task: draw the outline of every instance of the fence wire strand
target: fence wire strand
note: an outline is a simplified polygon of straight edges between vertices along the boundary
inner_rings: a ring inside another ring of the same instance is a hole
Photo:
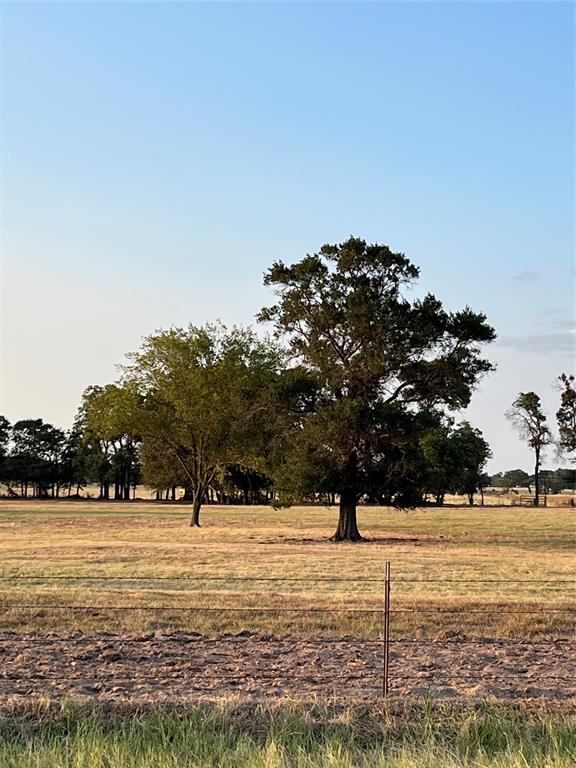
[[[36,684],[68,686],[83,685],[97,692],[130,683],[159,685],[184,680],[191,691],[214,693],[220,683],[227,680],[249,688],[260,683],[272,683],[281,686],[298,680],[319,685],[360,682],[367,687],[379,687],[378,670],[363,671],[347,666],[347,674],[325,673],[319,668],[312,677],[291,670],[243,667],[232,674],[205,664],[200,670],[164,672],[160,661],[157,675],[114,676],[115,665],[133,661],[129,655],[114,661],[98,660],[98,651],[95,657],[100,665],[95,677],[90,670],[86,675],[37,674],[27,677],[11,674],[5,658],[4,674],[0,676],[0,689],[32,689]],[[460,646],[559,649],[563,650],[574,642],[568,637],[522,639],[499,637],[494,638],[458,636],[442,637],[398,637],[367,639],[347,635],[342,637],[278,637],[253,633],[232,633],[213,638],[172,627],[161,629],[158,637],[150,633],[143,640],[166,644],[166,654],[177,662],[193,659],[195,642],[263,642],[294,646],[336,646],[358,652],[365,648],[378,651],[386,641],[393,648],[439,648]],[[350,607],[339,605],[258,606],[250,605],[100,605],[22,602],[0,604],[0,615],[19,610],[33,612],[56,611],[103,613],[110,612],[134,612],[172,614],[208,613],[253,615],[274,614],[383,616],[383,607]],[[128,575],[0,574],[0,581],[8,585],[26,583],[36,589],[42,582],[131,583],[140,582],[218,584],[241,583],[268,584],[281,583],[340,584],[382,584],[382,578],[365,577],[291,576],[182,575],[176,576]],[[425,617],[440,615],[463,617],[472,614],[485,616],[528,615],[545,617],[555,615],[570,617],[576,613],[576,607],[526,606],[496,602],[478,607],[425,605],[389,607],[388,615],[419,614]],[[576,579],[514,579],[420,578],[399,576],[391,581],[393,585],[442,584],[455,585],[540,585],[543,590],[562,585],[567,593],[566,585],[576,586]],[[4,653],[30,645],[45,646],[61,642],[63,637],[77,647],[95,638],[83,633],[66,636],[52,634],[27,636],[21,633],[0,633],[0,647]],[[170,654],[173,641],[186,656]],[[96,637],[105,642],[116,635],[104,634]],[[100,677],[110,669],[112,677]],[[167,589],[166,594],[182,594]],[[189,595],[199,590],[189,589]]]
[[[229,612],[250,614],[275,613],[327,613],[350,614],[382,614],[383,609],[373,608],[339,608],[335,606],[320,607],[316,606],[306,607],[298,606],[260,607],[262,608],[234,606],[169,606],[129,605],[125,606],[97,605],[17,604],[0,605],[0,610],[60,610],[83,611],[134,611],[157,612]],[[546,615],[552,613],[568,614],[576,613],[576,608],[551,608],[513,609],[495,608],[475,609],[471,608],[415,607],[390,609],[391,614],[413,613],[424,614],[436,613],[457,614],[520,615]]]
[[[336,577],[314,576],[299,577],[239,576],[232,575],[228,576],[196,575],[166,576],[142,575],[132,576],[120,575],[116,576],[106,575],[33,575],[16,574],[12,575],[0,575],[0,581],[29,581],[33,580],[48,581],[57,580],[80,581],[188,581],[211,582],[270,582],[274,583],[287,582],[320,583],[365,583],[382,584],[381,579],[368,577]],[[444,583],[455,584],[572,584],[576,589],[576,577],[572,579],[505,579],[501,580],[493,579],[448,579],[408,578],[400,577],[394,579],[394,584],[405,583],[440,584]]]

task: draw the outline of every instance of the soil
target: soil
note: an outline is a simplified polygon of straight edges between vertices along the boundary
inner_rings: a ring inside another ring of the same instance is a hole
[[[382,693],[382,642],[352,639],[273,637],[242,632],[213,639],[198,635],[157,631],[149,634],[75,633],[69,635],[0,633],[0,701],[13,704],[40,697],[71,697],[86,700],[172,703],[234,695],[255,700],[282,697],[340,702],[375,701]],[[576,648],[565,641],[525,641],[476,639],[449,633],[431,641],[395,641],[390,651],[390,689],[392,698],[429,695],[442,699],[477,698],[500,700],[551,699],[564,702],[576,699]]]

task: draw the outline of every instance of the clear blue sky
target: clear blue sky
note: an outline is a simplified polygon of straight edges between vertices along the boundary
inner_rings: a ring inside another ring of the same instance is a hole
[[[452,309],[468,304],[487,313],[500,337],[489,353],[500,368],[479,388],[468,415],[484,431],[496,454],[490,468],[530,467],[530,456],[502,417],[519,390],[537,389],[551,415],[556,408],[555,377],[574,366],[574,4],[557,2],[235,3],[40,3],[15,2],[2,4],[2,149],[3,312],[2,409],[9,418],[40,417],[69,426],[85,386],[113,380],[116,364],[154,328],[212,320],[247,323],[268,299],[261,275],[274,259],[295,260],[322,245],[355,234],[405,252],[422,270],[420,290],[432,290]]]

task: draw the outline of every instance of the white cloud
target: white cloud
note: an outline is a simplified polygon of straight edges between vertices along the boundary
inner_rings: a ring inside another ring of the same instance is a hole
[[[543,333],[536,333],[514,336],[503,336],[497,342],[498,346],[517,350],[521,352],[536,354],[545,354],[557,352],[572,354],[576,353],[576,338],[574,324],[566,322],[566,331]]]

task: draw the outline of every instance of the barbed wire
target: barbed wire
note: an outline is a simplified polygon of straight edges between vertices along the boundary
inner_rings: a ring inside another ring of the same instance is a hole
[[[316,638],[304,636],[299,637],[289,636],[280,638],[274,637],[253,635],[249,637],[235,635],[227,636],[219,636],[215,638],[195,635],[190,638],[184,638],[164,633],[163,637],[149,639],[163,642],[177,640],[191,644],[206,642],[213,643],[224,643],[228,641],[236,644],[245,641],[287,644],[294,645],[300,644],[318,646],[345,644],[351,647],[369,645],[382,646],[383,638],[372,639],[354,638]],[[471,638],[464,637],[462,638],[390,638],[389,642],[393,644],[460,645],[489,645],[493,644],[531,647],[561,645],[570,645],[576,643],[576,638],[565,637],[550,639],[526,640],[517,640],[512,638],[486,637]],[[76,641],[84,639],[93,642],[93,636],[84,635],[80,636],[27,636],[16,633],[11,637],[0,637],[0,642],[10,643],[19,642],[26,644],[38,643],[48,646],[51,640],[58,644],[63,641]],[[140,645],[143,641],[138,639],[133,641]],[[126,638],[121,638],[121,642],[126,642]]]
[[[384,609],[380,608],[340,608],[336,606],[327,606],[323,607],[315,606],[305,607],[301,606],[255,607],[227,606],[170,606],[130,605],[116,606],[104,605],[32,604],[5,604],[0,606],[0,610],[11,610],[15,609],[30,610],[131,611],[174,611],[183,612],[188,611],[211,612],[270,613],[298,612],[303,613],[332,613],[367,614],[382,614]],[[390,609],[390,613],[411,613],[500,614],[523,614],[576,613],[576,608],[544,608],[506,609],[497,607],[493,608],[477,609],[464,607],[460,608],[440,607],[413,607],[405,608]]]
[[[297,576],[276,577],[264,576],[232,576],[192,575],[168,576],[140,575],[134,576],[120,575],[116,576],[106,575],[80,575],[46,574],[35,575],[19,574],[7,575],[0,575],[0,581],[60,580],[77,581],[174,581],[227,582],[231,581],[240,582],[276,582],[345,583],[369,583],[382,584],[382,578],[362,577],[338,577],[316,576],[305,577]],[[572,579],[455,579],[445,579],[410,578],[400,577],[392,579],[394,584],[401,583],[496,584],[572,584],[576,587],[576,577]]]
[[[256,683],[276,681],[280,686],[285,686],[295,680],[303,681],[315,685],[336,684],[343,681],[350,682],[355,679],[366,681],[366,677],[359,674],[355,675],[315,677],[313,679],[308,675],[291,674],[287,675],[262,675],[256,672],[239,672],[233,675],[200,675],[198,679],[200,683],[208,683],[212,682],[216,685],[223,680],[236,680],[240,684],[245,682],[246,678],[251,678],[250,682]],[[115,685],[119,683],[123,683],[132,685],[140,683],[152,683],[155,687],[159,684],[177,681],[182,682],[182,676],[175,675],[171,677],[142,677],[98,679],[85,676],[43,676],[22,678],[14,677],[0,678],[0,683],[6,683],[12,686],[16,683],[24,687],[28,684],[34,684],[51,682],[58,683],[76,682],[92,687],[96,685]],[[185,679],[187,689],[214,691],[214,687],[204,688],[200,687],[193,677]],[[376,669],[373,674],[374,678],[378,679],[378,672]]]

